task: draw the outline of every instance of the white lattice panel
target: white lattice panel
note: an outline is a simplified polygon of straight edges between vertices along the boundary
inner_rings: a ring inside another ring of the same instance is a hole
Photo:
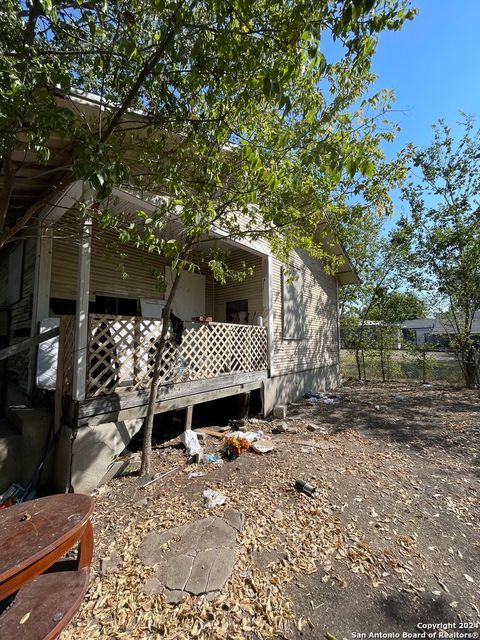
[[[267,340],[266,328],[253,326],[216,323],[204,324],[185,323],[181,346],[176,344],[170,334],[162,356],[160,372],[160,384],[169,384],[211,378],[232,373],[259,371],[266,368]],[[126,389],[132,390],[148,388],[153,372],[156,348],[155,344],[160,335],[162,322],[134,317],[91,315],[89,323],[89,358],[88,391],[89,396],[106,394]]]

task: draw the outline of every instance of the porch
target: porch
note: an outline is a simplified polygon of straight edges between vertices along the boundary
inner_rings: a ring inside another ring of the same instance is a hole
[[[115,422],[145,417],[155,357],[155,344],[161,332],[162,321],[138,317],[97,314],[89,314],[88,324],[85,380],[75,380],[85,386],[85,397],[75,400],[74,377],[75,316],[63,316],[60,323],[57,377],[57,394],[69,400],[69,415],[71,423],[78,426]],[[163,354],[156,412],[178,409],[232,395],[249,392],[262,386],[262,381],[267,378],[268,341],[266,327],[262,326],[209,322],[185,322],[179,345],[170,333]]]

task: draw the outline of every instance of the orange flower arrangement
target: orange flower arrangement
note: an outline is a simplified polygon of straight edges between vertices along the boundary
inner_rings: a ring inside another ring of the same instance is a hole
[[[235,436],[231,436],[224,439],[225,449],[227,456],[231,459],[237,458],[237,457],[250,448],[250,442],[245,438],[240,438]]]

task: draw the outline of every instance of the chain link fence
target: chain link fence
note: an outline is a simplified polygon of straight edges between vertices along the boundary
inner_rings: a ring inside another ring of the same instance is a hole
[[[405,350],[393,350],[382,358],[379,350],[365,350],[360,358],[362,377],[368,380],[414,380],[422,382],[428,382],[441,381],[460,384],[464,384],[464,379],[461,368],[454,353],[446,351],[430,351],[423,357]],[[341,372],[344,380],[348,378],[359,379],[358,366],[354,350],[341,349]]]

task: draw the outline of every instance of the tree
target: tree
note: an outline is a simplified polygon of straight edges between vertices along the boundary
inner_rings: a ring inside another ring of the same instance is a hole
[[[404,229],[395,228],[387,238],[381,232],[381,219],[370,218],[367,222],[356,230],[352,229],[349,236],[355,235],[348,245],[359,269],[360,285],[350,285],[340,290],[340,321],[343,334],[348,337],[348,342],[354,349],[359,381],[366,378],[365,352],[370,349],[380,350],[382,375],[385,381],[388,364],[388,355],[393,347],[394,331],[392,325],[408,314],[406,303],[411,300],[411,295],[401,293],[396,291],[402,279],[405,261],[405,246]],[[370,329],[369,321],[376,321],[375,329]],[[415,311],[423,311],[422,307],[416,306]]]
[[[427,310],[425,302],[417,295],[408,291],[392,291],[383,286],[378,291],[377,295],[368,313],[368,319],[383,321],[387,323],[395,323],[418,318],[424,318],[427,314]]]
[[[183,270],[196,268],[195,252],[211,234],[212,225],[220,226],[229,237],[268,238],[280,258],[299,245],[327,261],[327,268],[334,269],[338,261],[313,240],[320,221],[332,219],[339,228],[348,228],[365,210],[390,211],[389,189],[402,171],[401,162],[385,163],[380,143],[393,138],[395,127],[384,120],[393,98],[389,92],[367,93],[374,78],[370,66],[379,31],[398,28],[415,14],[406,0],[353,0],[347,3],[302,1],[291,3],[264,1],[133,0],[115,3],[77,0],[33,0],[27,7],[14,0],[7,0],[0,11],[0,62],[9,72],[0,76],[0,140],[4,177],[0,197],[0,247],[20,233],[46,203],[75,179],[83,179],[97,192],[93,213],[102,224],[116,228],[120,238],[167,257],[180,279]],[[4,224],[17,177],[27,163],[18,160],[18,152],[34,154],[36,164],[49,161],[51,135],[62,136],[70,143],[44,197],[29,206],[20,217]],[[122,184],[160,195],[157,214],[113,217],[107,203],[113,188]],[[163,329],[158,343],[146,429],[144,473],[149,471],[148,450],[159,371],[174,287],[165,307]],[[72,87],[98,95],[98,108],[87,116],[68,99]],[[216,276],[225,277],[226,265],[218,251],[209,258]],[[340,45],[333,60],[327,60],[324,45],[328,40]]]
[[[252,162],[270,172],[260,148],[261,139],[277,150],[277,158],[292,152],[296,143],[272,126],[288,123],[298,139],[315,129],[316,137],[306,140],[302,161],[327,166],[334,181],[345,168],[350,174],[375,172],[368,154],[342,143],[342,153],[337,153],[345,129],[364,128],[347,109],[361,97],[373,79],[369,64],[375,49],[376,34],[385,29],[398,29],[414,15],[406,0],[357,0],[345,3],[304,0],[295,3],[192,0],[132,0],[84,2],[80,0],[4,0],[0,12],[0,148],[4,178],[0,194],[0,247],[24,228],[44,205],[76,178],[86,180],[105,197],[115,185],[132,182],[139,170],[131,151],[142,140],[154,141],[168,154],[171,141],[202,133],[205,145],[241,142],[252,148]],[[8,207],[20,172],[34,162],[47,164],[52,152],[49,142],[53,134],[70,142],[52,176],[50,191],[7,224]],[[98,118],[85,115],[68,101],[72,88],[97,95],[101,109]],[[344,53],[338,61],[328,62],[321,48],[329,39],[341,44]],[[385,97],[372,95],[363,107],[375,109]],[[253,121],[269,111],[269,121],[252,132]],[[169,136],[152,136],[152,126]],[[365,147],[376,141],[365,136]]]
[[[412,173],[415,177],[404,187],[403,196],[410,208],[411,218],[400,221],[410,242],[411,281],[434,293],[444,308],[444,323],[461,366],[467,387],[472,389],[478,381],[479,361],[479,347],[472,333],[472,323],[475,312],[480,306],[480,131],[475,129],[474,119],[465,115],[462,123],[463,133],[458,141],[454,139],[451,130],[442,119],[433,126],[434,139],[431,145],[414,153]]]

